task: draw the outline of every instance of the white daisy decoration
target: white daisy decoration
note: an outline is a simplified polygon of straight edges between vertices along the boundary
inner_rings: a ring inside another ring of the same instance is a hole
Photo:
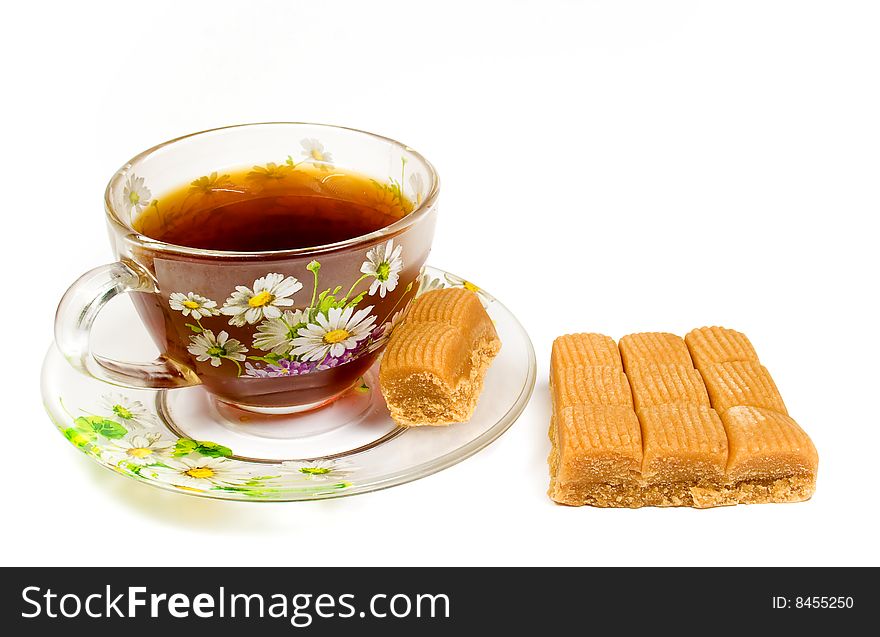
[[[418,294],[438,289],[443,289],[445,286],[444,282],[439,278],[433,277],[428,273],[423,273],[419,280],[419,285]]]
[[[236,190],[234,184],[231,182],[230,175],[226,174],[220,175],[216,172],[213,172],[209,175],[201,177],[191,182],[190,193],[207,195],[219,191],[226,191],[241,192],[241,190]]]
[[[251,480],[254,476],[237,462],[222,458],[187,458],[171,458],[163,461],[164,466],[151,466],[141,470],[141,474],[156,480],[180,487],[196,489],[209,489],[216,486],[239,486]]]
[[[289,175],[291,170],[290,166],[283,164],[279,165],[273,162],[269,162],[264,166],[254,166],[252,171],[248,175],[248,179],[255,180],[277,181],[283,179]]]
[[[121,199],[121,206],[126,212],[133,213],[138,213],[150,204],[152,196],[151,191],[146,187],[144,178],[133,175],[130,175],[123,188]]]
[[[281,468],[284,474],[304,478],[308,480],[339,480],[347,477],[358,468],[354,466],[348,461],[344,460],[330,460],[321,459],[312,461],[286,461],[281,463]]]
[[[291,349],[293,340],[296,336],[296,332],[308,322],[308,314],[298,309],[293,311],[285,310],[280,317],[265,320],[257,326],[253,339],[253,346],[258,349],[271,352],[282,356],[287,354]]]
[[[314,138],[301,139],[302,154],[307,160],[316,165],[322,170],[326,171],[333,167],[333,157],[331,153],[326,151],[322,143],[318,140]]]
[[[122,424],[129,430],[137,428],[149,428],[156,425],[156,421],[154,415],[145,407],[143,403],[118,393],[105,394],[102,398],[103,406],[111,416]]]
[[[397,327],[402,320],[408,312],[411,305],[411,301],[406,304],[406,305],[403,309],[396,312],[394,314],[389,322],[384,325],[392,330]]]
[[[228,324],[240,327],[246,324],[253,324],[265,319],[279,318],[283,311],[279,308],[293,306],[293,300],[288,298],[304,287],[296,278],[276,273],[269,273],[263,277],[256,279],[252,289],[245,286],[236,286],[236,291],[227,299],[220,311],[225,315],[231,316]]]
[[[420,173],[414,173],[408,178],[412,193],[411,199],[415,204],[417,206],[421,204],[424,198],[425,190],[425,183],[423,175]]]
[[[191,337],[191,343],[188,347],[188,351],[199,361],[204,362],[210,360],[212,366],[217,367],[221,365],[223,358],[239,362],[246,360],[245,354],[249,349],[242,345],[238,340],[230,338],[226,331],[221,331],[216,337],[211,330],[206,330],[201,333]]]
[[[479,294],[482,292],[481,288],[475,284],[462,278],[445,272],[444,277],[449,284],[455,287],[462,287],[472,292]]]
[[[385,244],[376,245],[367,252],[367,260],[362,264],[360,272],[375,277],[369,288],[369,294],[373,295],[378,291],[381,298],[385,297],[387,292],[393,291],[397,286],[399,279],[399,274],[403,267],[403,261],[401,257],[402,246],[394,246],[393,238]]]
[[[175,292],[170,295],[169,302],[170,307],[175,311],[179,311],[185,316],[191,315],[194,320],[198,321],[204,318],[219,314],[216,301],[207,298],[192,292],[185,294],[179,292]]]
[[[368,348],[368,352],[373,352],[383,346],[387,341],[394,330],[399,324],[408,311],[411,304],[410,302],[401,310],[395,312],[390,321],[388,321],[382,325],[382,331],[380,337],[372,341]]]
[[[300,328],[292,342],[293,347],[290,353],[306,361],[320,361],[328,356],[340,357],[347,351],[356,348],[358,344],[369,336],[376,320],[376,316],[368,316],[374,307],[369,306],[354,313],[354,308],[330,308],[325,316],[323,313],[318,314],[314,322]]]
[[[139,466],[144,466],[162,462],[171,457],[177,441],[162,437],[160,432],[134,432],[127,435],[122,438],[112,441],[102,448],[102,458],[109,460],[112,464],[117,465],[122,461]]]

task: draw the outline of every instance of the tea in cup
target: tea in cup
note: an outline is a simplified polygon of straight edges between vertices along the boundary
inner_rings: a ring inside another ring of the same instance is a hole
[[[439,184],[434,168],[417,152],[393,140],[348,128],[300,123],[265,123],[215,129],[172,140],[144,152],[125,164],[112,178],[105,192],[105,208],[116,262],[91,270],[74,283],[61,301],[56,318],[56,344],[72,365],[97,378],[128,387],[171,388],[200,384],[218,399],[240,408],[267,413],[290,413],[319,407],[346,393],[371,366],[417,291],[417,279],[430,250],[436,221]],[[163,354],[156,361],[141,363],[111,360],[89,350],[89,331],[98,312],[114,295],[129,293],[148,333]]]

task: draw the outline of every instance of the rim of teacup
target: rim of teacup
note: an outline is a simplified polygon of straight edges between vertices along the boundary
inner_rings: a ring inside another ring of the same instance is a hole
[[[162,252],[204,257],[241,259],[273,257],[297,257],[336,251],[378,241],[388,237],[393,237],[420,221],[433,208],[439,193],[439,177],[435,168],[422,154],[410,147],[391,138],[350,127],[329,124],[306,122],[274,121],[237,124],[207,129],[170,139],[141,152],[132,158],[116,171],[105,188],[104,197],[105,214],[110,222],[128,232],[127,237],[142,246]],[[196,248],[164,242],[142,234],[133,228],[131,224],[120,217],[112,201],[111,192],[120,180],[127,178],[135,165],[158,151],[183,140],[227,130],[262,126],[308,126],[347,131],[389,143],[411,154],[425,165],[431,176],[430,188],[426,196],[406,215],[396,222],[372,232],[332,243],[292,249],[261,251],[228,251]]]

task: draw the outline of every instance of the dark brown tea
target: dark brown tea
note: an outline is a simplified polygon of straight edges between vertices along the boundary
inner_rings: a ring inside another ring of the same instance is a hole
[[[410,212],[413,207],[396,182],[382,183],[354,173],[333,169],[323,171],[312,167],[269,164],[244,170],[205,176],[152,202],[133,222],[134,229],[147,236],[168,243],[202,249],[248,252],[291,249],[326,245],[370,233],[393,223]]]

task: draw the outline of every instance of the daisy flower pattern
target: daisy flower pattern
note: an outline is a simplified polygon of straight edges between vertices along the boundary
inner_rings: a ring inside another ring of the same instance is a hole
[[[252,286],[237,285],[221,305],[197,290],[173,292],[167,297],[170,309],[194,320],[184,325],[191,330],[188,352],[200,362],[209,362],[214,367],[220,367],[226,359],[235,364],[239,376],[264,379],[315,373],[343,365],[366,355],[374,355],[385,342],[406,310],[392,314],[401,302],[406,300],[416,281],[409,282],[400,298],[388,312],[385,324],[377,324],[377,317],[372,314],[375,304],[360,308],[368,295],[386,298],[399,287],[404,265],[401,246],[393,239],[371,246],[364,254],[359,277],[343,293],[345,280],[334,280],[330,286],[319,284],[321,263],[314,259],[305,266],[311,289],[307,307],[294,309],[294,297],[305,285],[295,276],[272,271],[254,280]],[[289,165],[283,167],[273,163],[254,167],[253,175],[268,176],[296,170],[296,165],[289,156]],[[302,140],[312,157],[329,157],[317,140]],[[193,182],[193,187],[206,188],[227,178],[213,174]],[[207,322],[215,317],[242,331],[223,330]],[[393,186],[383,187],[400,198],[399,181],[392,180]],[[256,351],[248,356],[250,346]],[[435,280],[432,284],[443,285]]]
[[[419,280],[419,288],[418,293],[421,294],[432,290],[443,289],[445,286],[444,282],[439,278],[433,277],[427,273],[423,273]]]
[[[152,195],[150,191],[145,185],[144,178],[130,175],[123,189],[121,200],[121,205],[124,210],[131,213],[138,213],[150,204]]]
[[[327,357],[340,357],[348,351],[357,347],[359,343],[370,336],[376,317],[367,315],[373,310],[373,306],[355,312],[353,307],[329,309],[326,315],[317,314],[315,321],[298,330],[297,337],[293,340],[291,353],[305,361],[321,361]]]
[[[280,359],[274,364],[268,365],[265,370],[268,377],[295,376],[306,374],[314,370],[316,367],[314,363],[298,362],[285,359]]]
[[[478,294],[481,293],[481,288],[469,281],[446,272],[445,277],[446,281],[451,285],[457,287],[462,287],[470,291]]]
[[[274,353],[283,356],[290,352],[297,330],[307,324],[309,316],[301,310],[285,310],[282,316],[266,320],[257,326],[253,339],[253,346],[258,349]]]
[[[322,170],[326,171],[333,167],[333,157],[331,153],[325,150],[323,145],[319,140],[312,138],[301,139],[302,154],[307,160],[316,165]]]
[[[270,162],[264,166],[254,166],[252,171],[248,175],[248,179],[255,180],[279,180],[284,178],[290,173],[291,167],[285,164],[279,165],[274,162]]]
[[[121,394],[115,393],[102,396],[102,404],[109,414],[122,424],[128,429],[140,427],[152,427],[155,423],[154,417],[145,407],[142,402],[135,400]]]
[[[255,378],[264,378],[269,377],[269,373],[261,367],[250,362],[245,363],[245,376]]]
[[[238,463],[224,458],[201,457],[203,458],[184,458],[163,460],[164,466],[152,466],[141,471],[154,479],[174,486],[204,490],[219,486],[240,486],[254,478],[249,471]]]
[[[216,172],[212,172],[210,175],[201,177],[191,182],[190,193],[197,194],[204,194],[206,195],[218,190],[227,190],[234,187],[229,174],[220,175]]]
[[[375,188],[373,194],[373,207],[387,215],[399,218],[411,211],[402,198],[399,187],[396,184],[392,186],[374,181]]]
[[[235,339],[231,339],[226,331],[221,331],[216,337],[211,330],[204,330],[203,332],[191,337],[191,343],[188,348],[189,353],[196,357],[198,361],[204,362],[210,360],[212,366],[217,367],[221,365],[223,358],[238,362],[245,360],[248,349]]]
[[[408,302],[404,308],[394,313],[391,320],[376,328],[373,332],[371,342],[368,347],[368,351],[372,352],[381,347],[386,343],[393,331],[398,325],[409,309],[411,302]]]
[[[339,480],[344,478],[357,469],[350,462],[343,460],[329,460],[320,459],[312,461],[286,461],[281,463],[281,468],[285,473],[310,480]]]
[[[335,367],[346,364],[355,358],[355,350],[349,350],[339,357],[327,356],[316,365],[316,369],[321,370],[329,369]]]
[[[393,291],[397,286],[399,275],[403,267],[403,261],[401,257],[402,246],[394,246],[392,238],[385,244],[376,245],[367,252],[366,261],[362,264],[360,272],[375,277],[369,288],[369,294],[373,295],[378,291],[381,298],[385,297],[387,292]]]
[[[194,320],[198,321],[204,318],[219,314],[216,302],[212,300],[192,292],[185,294],[179,292],[175,292],[170,295],[169,302],[170,307],[175,311],[179,311],[185,316],[191,315]]]
[[[124,392],[101,396],[101,400],[113,414],[108,417],[96,414],[102,409],[80,409],[84,416],[69,412],[59,396],[59,403],[71,421],[57,424],[58,429],[72,444],[104,466],[124,476],[162,487],[202,493],[225,499],[286,500],[290,496],[294,499],[305,499],[315,495],[324,496],[328,489],[337,490],[353,487],[352,479],[360,469],[347,460],[327,459],[275,462],[270,466],[235,457],[231,449],[215,442],[181,437],[154,413],[147,413],[142,403],[132,398],[132,393]],[[267,377],[300,375],[319,369],[317,362],[307,363],[290,359],[278,359],[272,364],[260,363],[258,367],[248,363],[249,368],[262,372],[256,375]],[[156,426],[150,429],[127,429],[135,418],[153,418]],[[356,391],[369,393],[370,389],[361,377]]]
[[[116,465],[124,461],[135,466],[145,466],[161,462],[171,457],[175,447],[176,441],[165,438],[158,432],[149,432],[139,433],[135,432],[127,435],[120,439],[114,440],[107,444],[102,450],[102,457]]]
[[[409,183],[413,194],[411,198],[417,206],[421,204],[424,198],[425,190],[425,184],[423,176],[421,173],[413,173],[409,178]]]
[[[240,327],[246,324],[253,324],[265,318],[269,319],[281,317],[283,311],[279,308],[293,306],[293,300],[288,298],[304,287],[296,278],[276,273],[270,273],[254,281],[253,288],[249,288],[245,286],[237,286],[235,291],[226,300],[223,307],[220,311],[225,315],[231,316],[228,324]]]

